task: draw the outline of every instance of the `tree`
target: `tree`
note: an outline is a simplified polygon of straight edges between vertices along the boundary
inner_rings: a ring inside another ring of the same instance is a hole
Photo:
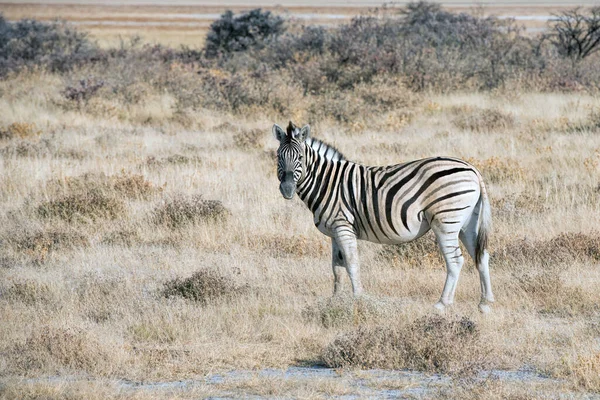
[[[600,49],[600,7],[594,7],[590,9],[586,15],[580,7],[555,15],[555,19],[551,21],[552,25],[552,32],[549,36],[551,41],[556,47],[561,55],[568,57],[575,61],[579,61],[592,54]]]

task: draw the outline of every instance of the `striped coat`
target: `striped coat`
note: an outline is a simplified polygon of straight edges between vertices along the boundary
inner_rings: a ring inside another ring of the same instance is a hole
[[[482,288],[481,311],[488,311],[493,298],[490,281],[486,246],[491,223],[489,203],[483,179],[475,167],[462,160],[448,157],[434,157],[388,166],[365,166],[348,160],[336,149],[310,136],[309,126],[299,129],[290,122],[286,132],[275,124],[273,131],[280,144],[278,155],[278,175],[282,194],[289,199],[296,193],[313,213],[316,227],[323,233],[332,238],[332,262],[334,273],[334,293],[338,292],[341,286],[339,269],[345,268],[350,276],[355,294],[359,295],[363,291],[360,283],[356,240],[361,239],[377,243],[396,244],[408,242],[421,236],[432,229],[446,261],[447,277],[442,296],[436,306],[441,309],[452,303],[459,273],[464,261],[459,244],[460,239],[475,261],[480,274]]]

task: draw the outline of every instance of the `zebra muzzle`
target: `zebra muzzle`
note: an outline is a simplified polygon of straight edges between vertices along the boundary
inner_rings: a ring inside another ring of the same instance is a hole
[[[287,200],[292,199],[296,189],[296,184],[292,181],[285,181],[280,183],[280,191],[282,194],[284,198],[289,199]]]

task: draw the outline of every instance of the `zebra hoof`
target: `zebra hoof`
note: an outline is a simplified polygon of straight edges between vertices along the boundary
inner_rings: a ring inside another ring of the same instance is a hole
[[[479,311],[484,314],[488,314],[491,312],[491,308],[488,304],[480,303],[479,306]]]
[[[437,302],[434,306],[435,310],[440,313],[444,313],[446,308],[446,306],[440,301],[441,302]]]

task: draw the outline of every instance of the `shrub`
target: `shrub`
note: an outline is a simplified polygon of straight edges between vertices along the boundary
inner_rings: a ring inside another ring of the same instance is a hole
[[[526,170],[521,166],[517,160],[506,159],[494,156],[484,160],[478,160],[467,157],[466,161],[474,165],[481,173],[486,181],[491,183],[512,182],[516,182],[523,181],[526,176]]]
[[[543,240],[533,241],[525,239],[511,242],[500,248],[495,250],[492,255],[496,263],[510,268],[518,268],[525,263],[539,265],[546,265],[550,264],[559,265],[567,262],[571,263],[575,261],[600,261],[600,235],[597,233],[588,234],[580,233],[563,233],[549,240]]]
[[[13,231],[12,236],[8,238],[8,242],[13,244],[17,250],[27,255],[32,258],[34,262],[40,264],[46,261],[47,257],[53,252],[65,249],[70,249],[89,246],[89,241],[88,237],[81,233],[74,230],[63,230],[55,228],[45,230],[21,230]]]
[[[74,328],[60,328],[45,327],[33,331],[23,344],[15,345],[13,358],[17,370],[23,373],[29,373],[40,370],[52,375],[61,373],[65,368],[71,372],[77,372],[84,371],[90,373],[100,372],[109,362],[109,355],[95,339],[81,330]]]
[[[593,315],[598,311],[599,307],[596,302],[593,295],[589,296],[579,287],[570,286],[565,284],[561,275],[560,266],[556,265],[545,265],[543,269],[539,269],[534,271],[524,270],[515,271],[513,274],[514,281],[522,291],[523,295],[527,298],[529,304],[533,304],[539,313],[567,317],[572,317],[578,315]]]
[[[105,235],[102,239],[102,244],[113,245],[131,247],[132,245],[141,241],[138,231],[122,229],[123,230],[119,230],[113,231]]]
[[[54,200],[47,201],[40,204],[37,208],[37,214],[42,218],[59,218],[69,222],[79,221],[80,222],[94,222],[99,219],[103,218],[110,219],[115,219],[124,215],[126,211],[125,205],[123,201],[114,197],[106,195],[101,192],[96,190],[70,195]]]
[[[206,38],[205,51],[207,57],[215,57],[262,46],[265,41],[280,34],[284,31],[283,19],[279,16],[275,16],[269,11],[263,11],[259,8],[248,11],[235,17],[232,11],[228,10],[222,15],[220,19],[212,23]]]
[[[86,34],[70,28],[66,24],[54,23],[45,23],[34,20],[23,20],[16,22],[9,22],[0,14],[0,77],[5,76],[12,71],[17,71],[26,67],[42,66],[54,71],[63,72],[68,71],[76,66],[100,58],[100,50],[88,39]]]
[[[182,195],[178,195],[171,200],[158,205],[153,212],[153,218],[155,223],[168,226],[169,228],[176,229],[191,223],[215,221],[222,221],[226,220],[230,213],[222,204],[219,200],[204,200],[201,195],[186,196]]]
[[[54,196],[77,195],[83,195],[93,192],[101,193],[107,196],[113,196],[124,197],[132,199],[148,199],[156,193],[161,191],[162,189],[155,186],[141,175],[122,172],[120,174],[114,175],[106,175],[102,173],[87,173],[79,176],[71,177],[65,177],[64,179],[52,181],[45,187],[49,194]]]
[[[33,305],[41,303],[46,304],[52,303],[55,299],[48,285],[31,280],[24,280],[26,281],[15,282],[7,289],[6,294],[7,298],[24,303],[28,305]]]
[[[94,96],[99,89],[104,86],[104,81],[100,80],[96,80],[92,78],[85,79],[79,80],[78,85],[72,86],[67,86],[63,92],[63,94],[68,100],[80,102],[89,100],[93,96]]]
[[[22,139],[26,138],[39,136],[42,132],[38,129],[35,124],[31,123],[24,123],[16,122],[11,124],[5,128],[0,129],[0,139],[9,139],[18,138]]]
[[[513,116],[496,109],[486,109],[475,107],[456,107],[451,110],[456,116],[452,122],[458,128],[464,130],[469,130],[477,132],[490,132],[512,128],[515,124],[515,120]]]
[[[178,165],[199,164],[202,162],[200,158],[196,156],[190,157],[180,154],[174,154],[166,157],[158,158],[152,156],[148,157],[145,164],[149,167],[155,168],[159,168],[168,165]]]
[[[264,254],[275,258],[290,257],[295,257],[297,258],[309,256],[320,257],[329,254],[330,250],[320,238],[311,237],[302,235],[298,235],[292,240],[288,237],[278,234],[270,235],[252,235],[249,239],[249,244],[252,249],[259,249]]]
[[[486,350],[479,338],[479,332],[476,323],[466,317],[459,319],[449,319],[439,316],[431,316],[418,319],[404,327],[376,326],[364,326],[339,336],[323,351],[322,358],[327,367],[356,367],[366,369],[378,368],[389,369],[413,369],[421,371],[462,375],[476,373],[486,365]]]
[[[235,146],[242,150],[252,150],[261,149],[264,147],[265,137],[266,136],[264,130],[258,129],[253,129],[251,130],[246,130],[238,133],[233,136]]]
[[[584,355],[580,355],[572,366],[571,365],[572,375],[576,384],[580,387],[592,393],[600,393],[600,352],[596,351],[592,351],[589,353]]]
[[[220,298],[226,298],[240,293],[245,289],[239,287],[231,280],[210,269],[203,269],[198,271],[191,276],[183,279],[179,278],[166,282],[163,289],[163,295],[168,298],[173,297],[180,297],[203,304],[207,304],[211,301]]]

